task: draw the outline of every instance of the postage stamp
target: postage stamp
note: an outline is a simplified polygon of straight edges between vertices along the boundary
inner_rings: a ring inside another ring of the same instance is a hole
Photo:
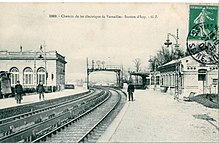
[[[196,25],[195,25],[189,33],[187,39],[186,46],[187,44],[187,49],[191,57],[197,61],[203,64],[216,64],[218,61],[219,60],[218,49],[219,40],[217,34],[218,36],[218,26],[216,25],[210,24],[200,23]],[[197,40],[191,39],[193,38],[199,39]],[[204,34],[202,33],[203,31],[207,33]]]
[[[219,41],[218,36],[218,20],[217,13],[218,9],[217,7],[203,6],[190,6],[190,13],[189,28],[189,32],[187,38],[186,44],[187,46],[187,50],[192,58],[199,62],[203,64],[214,64],[218,63],[219,59],[218,48]]]

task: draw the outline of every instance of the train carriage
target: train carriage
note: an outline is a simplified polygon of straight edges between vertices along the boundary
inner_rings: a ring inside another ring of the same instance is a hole
[[[0,98],[5,98],[12,94],[11,84],[10,79],[10,74],[6,71],[0,71]]]

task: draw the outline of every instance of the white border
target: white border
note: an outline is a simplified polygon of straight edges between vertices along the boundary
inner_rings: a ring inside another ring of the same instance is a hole
[[[160,3],[164,2],[165,3],[219,3],[218,0],[0,0],[0,2],[147,2],[154,3],[152,2]]]

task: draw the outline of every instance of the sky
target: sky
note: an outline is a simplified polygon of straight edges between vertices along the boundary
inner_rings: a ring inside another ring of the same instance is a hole
[[[86,58],[89,58],[89,64],[93,60],[105,61],[105,65],[123,65],[124,69],[134,68],[133,59],[140,58],[141,62],[141,67],[144,71],[148,66],[148,61],[150,57],[156,54],[166,40],[168,33],[176,34],[176,29],[179,28],[179,42],[183,50],[186,48],[185,44],[188,31],[189,4],[181,3],[107,3],[0,3],[0,50],[18,51],[21,44],[24,51],[38,50],[41,44],[45,43],[47,51],[55,50],[59,53],[65,56],[67,62],[66,67],[66,79],[71,80],[84,79],[86,72]],[[56,18],[51,18],[51,15],[56,15]],[[174,43],[174,39],[170,38]],[[141,15],[141,18],[137,17]]]

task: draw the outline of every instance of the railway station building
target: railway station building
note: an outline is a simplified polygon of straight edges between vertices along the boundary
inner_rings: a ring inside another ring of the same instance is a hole
[[[156,86],[156,87],[171,93],[172,95],[175,91],[176,86],[177,84],[180,93],[184,95],[188,95],[190,92],[194,92],[198,94],[207,93],[217,93],[217,89],[218,71],[217,65],[205,65],[195,61],[192,57],[188,56],[183,58],[169,62],[159,67],[159,73],[156,74],[158,79],[154,79],[152,80],[156,80],[158,85],[160,86]]]
[[[18,52],[0,51],[0,70],[3,71],[8,71],[10,74],[11,86],[13,87],[15,86],[17,81],[19,80],[21,84],[22,84],[24,88],[35,88],[39,82],[40,81],[42,81],[44,85],[48,88],[53,91],[58,90],[60,90],[64,88],[65,80],[65,65],[67,62],[65,61],[65,57],[60,54],[56,51],[45,51],[47,52],[39,51],[22,51],[22,47],[20,47],[20,51]]]

